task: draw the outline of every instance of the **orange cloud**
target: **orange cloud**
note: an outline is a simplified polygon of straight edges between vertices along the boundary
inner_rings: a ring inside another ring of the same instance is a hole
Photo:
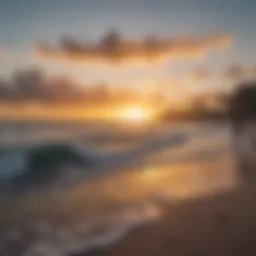
[[[218,50],[229,47],[233,40],[232,36],[225,34],[221,34],[197,37],[162,38],[155,36],[149,36],[138,40],[134,39],[126,38],[117,32],[109,32],[99,40],[93,43],[87,42],[82,42],[71,37],[63,37],[56,46],[48,43],[42,43],[38,44],[35,50],[37,57],[53,60],[67,61],[72,63],[76,63],[80,62],[85,63],[103,63],[112,64],[141,63],[150,63],[165,60],[182,59],[197,58],[206,55],[214,50]]]
[[[252,65],[250,68],[250,70],[249,70],[251,75],[255,76],[256,74],[256,65]]]
[[[202,66],[197,66],[199,67],[195,67],[191,72],[191,78],[196,81],[199,81],[204,80],[209,78],[211,74],[210,75],[210,71],[206,68]]]

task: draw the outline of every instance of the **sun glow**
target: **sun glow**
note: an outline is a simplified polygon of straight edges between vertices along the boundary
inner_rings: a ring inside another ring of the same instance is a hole
[[[149,110],[145,108],[138,106],[128,106],[121,109],[120,114],[120,118],[127,121],[139,123],[144,122],[146,122],[150,120],[152,116],[151,115]]]

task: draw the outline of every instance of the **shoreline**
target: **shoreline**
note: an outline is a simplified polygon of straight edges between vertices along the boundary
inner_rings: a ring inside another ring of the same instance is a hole
[[[256,238],[256,225],[255,220],[256,208],[256,204],[254,196],[256,189],[247,184],[240,186],[233,191],[191,201],[186,203],[174,205],[167,204],[163,205],[165,213],[161,220],[132,230],[124,239],[107,247],[93,248],[83,253],[70,254],[69,256],[99,256],[106,255],[110,256],[147,255],[161,255],[165,256],[170,255],[178,256],[189,255],[221,255],[226,256],[255,255],[256,251],[255,236]]]

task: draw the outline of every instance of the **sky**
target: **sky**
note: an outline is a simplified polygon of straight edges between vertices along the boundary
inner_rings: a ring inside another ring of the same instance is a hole
[[[255,45],[256,39],[256,0],[218,0],[214,1],[200,0],[156,0],[43,0],[25,0],[21,1],[9,0],[0,0],[0,77],[9,78],[16,70],[34,67],[42,68],[50,76],[66,75],[82,86],[86,86],[101,82],[105,82],[114,87],[132,88],[141,91],[149,91],[160,90],[168,92],[173,97],[207,91],[215,91],[232,88],[238,80],[253,78],[256,73]]]

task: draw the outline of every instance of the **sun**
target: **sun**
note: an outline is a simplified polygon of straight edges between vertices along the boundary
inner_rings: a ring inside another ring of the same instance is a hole
[[[133,122],[139,123],[147,121],[151,118],[150,117],[149,111],[141,107],[137,106],[131,106],[129,107],[125,107],[121,112],[121,118],[128,121]]]

